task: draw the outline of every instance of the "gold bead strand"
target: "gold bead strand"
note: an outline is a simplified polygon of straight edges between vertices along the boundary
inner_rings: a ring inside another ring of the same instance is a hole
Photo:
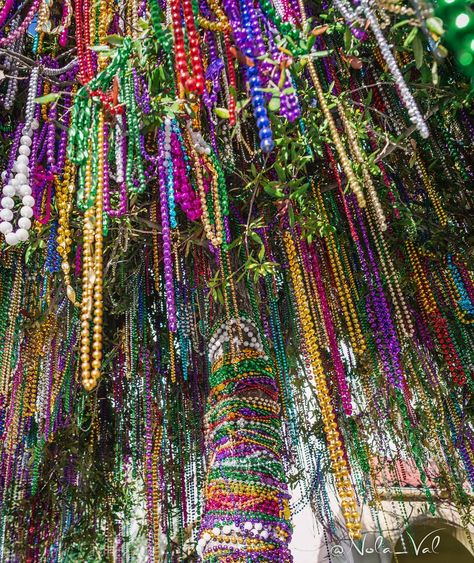
[[[314,323],[317,334],[317,337],[322,346],[329,348],[329,340],[327,332],[327,329],[322,310],[321,305],[316,288],[313,271],[306,268],[302,268],[303,280],[306,287],[306,293],[308,297],[309,308],[316,322]],[[296,237],[300,252],[300,257],[302,254],[302,240],[298,237]]]
[[[436,304],[430,288],[425,278],[425,275],[418,257],[416,250],[412,241],[407,241],[406,246],[410,262],[413,269],[413,277],[418,290],[421,303],[423,309],[427,315],[428,315],[436,311]]]
[[[94,215],[94,209],[92,205],[86,209],[84,214],[83,229],[82,276],[81,322],[81,376],[84,388],[89,391],[93,388],[92,381],[90,377],[91,370],[90,361],[90,327],[92,308],[92,295],[93,291],[92,287],[93,279],[92,257],[94,236],[94,227],[93,223]],[[88,200],[92,187],[92,155],[91,144],[89,141],[89,155],[86,167],[85,176],[84,199]]]
[[[415,163],[421,177],[426,190],[436,213],[441,226],[446,228],[447,222],[447,215],[442,207],[441,202],[437,193],[431,181],[422,160],[421,159],[419,153],[415,150],[416,158]]]
[[[9,297],[10,303],[8,318],[8,325],[5,334],[4,341],[2,342],[3,350],[2,362],[0,368],[0,396],[6,398],[9,392],[12,372],[11,366],[15,335],[15,327],[20,310],[21,302],[21,295],[23,284],[23,270],[22,261],[17,260],[12,290]]]
[[[211,173],[212,178],[211,187],[212,195],[214,203],[214,211],[216,227],[216,241],[219,241],[219,245],[223,243],[224,238],[223,233],[224,230],[223,227],[221,209],[218,190],[218,175],[212,162],[204,153],[203,158]]]
[[[169,330],[169,350],[170,372],[170,378],[172,383],[176,383],[176,373],[175,358],[174,339],[173,332]]]
[[[160,291],[160,287],[159,248],[158,232],[157,228],[153,228],[152,233],[152,240],[153,262],[153,269],[154,275],[153,277],[155,290],[159,295]],[[155,223],[157,220],[157,209],[156,194],[156,190],[154,190],[154,198],[150,206],[150,220]]]
[[[95,275],[94,294],[93,341],[92,366],[91,377],[94,387],[100,377],[100,371],[102,360],[103,320],[103,213],[104,171],[105,160],[104,147],[104,113],[102,107],[99,111],[98,138],[98,171],[97,188],[95,206],[95,237],[94,260],[94,271]]]
[[[163,430],[163,426],[161,420],[157,421],[156,435],[153,440],[152,455],[152,474],[151,478],[152,484],[152,495],[153,503],[152,510],[153,532],[154,541],[153,546],[155,558],[155,561],[159,561],[160,531],[158,507],[159,507],[159,494],[160,490],[159,477],[158,473],[159,469],[158,459],[160,455]]]
[[[395,311],[395,317],[397,322],[397,326],[402,336],[410,338],[413,334],[414,330],[404,295],[401,289],[394,266],[387,247],[383,233],[377,232],[374,225],[374,220],[370,212],[367,215],[369,227],[372,234],[381,269],[386,281]]]
[[[330,266],[333,272],[338,294],[340,298],[343,314],[349,333],[350,341],[355,353],[360,356],[364,354],[366,349],[366,343],[360,325],[355,306],[352,299],[351,292],[345,277],[343,268],[340,260],[334,235],[330,233],[327,238],[327,246]]]
[[[305,297],[303,281],[297,257],[296,247],[291,234],[287,230],[283,235],[284,244],[289,263],[289,270],[294,291],[298,314],[301,319],[301,324],[313,372],[318,400],[320,407],[331,461],[334,469],[336,486],[341,502],[341,508],[351,538],[358,540],[361,536],[361,528],[354,491],[349,475],[349,471],[342,447],[341,437],[338,428],[321,360],[317,341],[315,335],[314,327]]]
[[[75,187],[75,166],[67,159],[65,165],[63,180],[61,182],[55,175],[56,193],[58,208],[58,236],[57,240],[58,248],[58,252],[61,257],[61,268],[63,273],[66,286],[67,296],[74,305],[78,306],[80,305],[75,298],[75,293],[72,287],[70,275],[70,266],[68,257],[71,250],[72,244],[71,230],[69,223],[70,214],[72,209],[72,197]]]
[[[341,165],[348,181],[349,185],[356,197],[360,207],[365,207],[366,203],[362,187],[355,175],[338,131],[333,117],[325,99],[323,91],[313,62],[309,60],[308,65],[309,73],[314,84],[319,103],[323,113],[327,121],[333,141],[340,159]]]
[[[378,226],[381,231],[385,231],[387,229],[387,225],[385,215],[372,180],[372,178],[361,150],[357,139],[351,126],[347,118],[344,105],[339,101],[337,104],[338,111],[346,133],[350,148],[357,162],[360,164],[363,180],[369,196],[369,200],[373,208]]]
[[[194,168],[196,176],[196,180],[202,211],[202,222],[206,236],[215,248],[219,248],[223,241],[222,232],[222,227],[220,215],[220,207],[217,198],[216,211],[216,228],[214,229],[210,222],[209,213],[206,198],[206,193],[204,188],[201,165],[198,153],[190,143],[191,148],[190,148],[194,163]],[[212,191],[214,197],[215,194],[215,189],[213,186]]]
[[[328,252],[329,264],[333,274],[344,317],[349,334],[350,341],[355,353],[360,356],[366,351],[366,344],[356,311],[352,298],[351,291],[346,280],[338,252],[334,235],[331,231],[325,238],[326,247]],[[318,207],[324,218],[328,221],[327,211],[326,211],[320,187],[315,186],[314,191]]]
[[[359,297],[359,293],[355,281],[352,269],[347,255],[347,251],[345,245],[341,244],[340,251],[341,249],[342,260],[346,268],[348,280],[349,280],[349,286],[351,291],[354,295],[357,300]]]

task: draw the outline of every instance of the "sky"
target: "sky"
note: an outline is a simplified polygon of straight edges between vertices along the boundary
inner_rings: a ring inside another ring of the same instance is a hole
[[[294,557],[294,563],[316,563],[318,552],[318,543],[316,525],[313,513],[308,504],[302,511],[296,514],[292,515],[293,519],[294,529],[292,541],[290,546]]]

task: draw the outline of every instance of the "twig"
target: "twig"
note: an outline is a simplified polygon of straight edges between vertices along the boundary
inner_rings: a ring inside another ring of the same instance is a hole
[[[387,141],[385,145],[378,155],[375,157],[374,162],[377,162],[383,158],[385,158],[396,150],[399,149],[405,150],[405,147],[400,143],[405,140],[410,136],[416,131],[416,127],[417,126],[413,125],[404,130],[397,142]],[[327,192],[337,188],[338,185],[336,181],[322,187],[322,193]],[[425,119],[427,120],[439,111],[440,107],[436,106],[432,109],[425,115]],[[341,181],[345,182],[344,180]]]
[[[384,147],[377,157],[375,158],[374,163],[381,159],[387,156],[399,148],[403,148],[400,144],[400,142],[408,138],[412,133],[416,131],[416,125],[412,125],[404,131],[400,137],[398,143],[390,142],[389,141],[388,148]],[[425,119],[427,120],[440,110],[439,106],[436,106],[426,114]]]

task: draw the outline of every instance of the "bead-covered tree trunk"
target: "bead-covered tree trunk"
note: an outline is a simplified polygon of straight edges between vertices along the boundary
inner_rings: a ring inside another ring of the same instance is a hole
[[[278,387],[271,359],[265,353],[256,326],[247,317],[232,318],[218,327],[209,343],[210,387],[205,424],[208,453],[208,469],[205,491],[205,506],[198,546],[198,552],[203,561],[264,561],[287,562],[292,560],[288,547],[291,536],[289,497],[282,458],[280,406],[278,399]]]

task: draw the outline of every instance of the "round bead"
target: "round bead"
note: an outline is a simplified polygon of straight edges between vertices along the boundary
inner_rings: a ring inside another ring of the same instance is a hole
[[[4,222],[0,223],[0,232],[4,234],[5,235],[12,231],[13,228],[11,223],[8,221],[2,221]]]
[[[14,205],[14,201],[11,197],[7,196],[8,197],[3,197],[1,200],[1,204],[2,208],[7,209],[13,209]]]
[[[20,218],[18,221],[18,226],[23,229],[29,230],[31,227],[31,221],[29,218],[25,217],[20,217]]]
[[[18,236],[19,241],[24,241],[28,240],[29,236],[29,234],[27,230],[23,228],[21,228],[16,231],[17,238]]]
[[[25,164],[18,162],[16,165],[16,171],[26,176],[26,175],[29,171],[27,166]]]
[[[19,243],[20,241],[16,233],[12,232],[10,232],[5,235],[5,239],[8,245],[13,246]]]
[[[18,158],[17,159],[17,164],[21,164],[28,165],[29,163],[29,159],[27,155],[23,154],[19,154]]]
[[[23,146],[25,146],[30,147],[32,143],[32,138],[27,135],[23,135],[20,140],[20,144]]]
[[[25,184],[21,186],[20,185],[19,192],[22,197],[25,196],[30,195],[32,194],[32,190],[30,186],[27,184]]]
[[[3,194],[10,197],[15,195],[16,191],[14,187],[10,185],[7,185],[3,187]]]
[[[21,216],[24,217],[31,218],[33,215],[33,211],[32,207],[26,205],[22,207],[20,211]],[[1,212],[0,214],[1,216]]]
[[[2,209],[0,212],[0,218],[4,220],[5,221],[11,221],[13,218],[13,212],[9,209],[5,208],[7,209]]]
[[[33,207],[35,202],[33,197],[31,195],[27,195],[22,198],[22,202],[24,206]]]
[[[274,143],[272,139],[270,138],[264,138],[260,143],[260,147],[262,151],[266,153],[272,151],[274,147]]]

